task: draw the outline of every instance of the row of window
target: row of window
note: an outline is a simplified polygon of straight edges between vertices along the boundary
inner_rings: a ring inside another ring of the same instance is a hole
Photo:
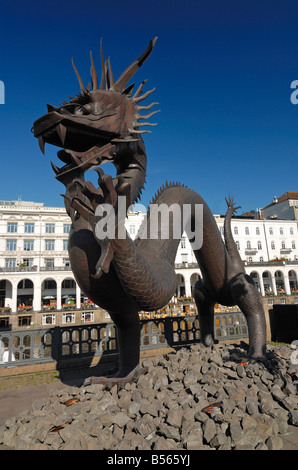
[[[250,235],[250,231],[249,227],[245,227],[244,232],[245,230],[245,235]],[[233,230],[235,235],[237,235],[239,234],[237,225],[235,226]],[[284,235],[284,228],[282,227],[279,228],[279,233],[280,235]],[[256,227],[256,235],[260,235],[260,228],[258,227]],[[269,229],[269,234],[272,235],[274,234],[273,229],[271,226]],[[290,235],[294,235],[294,231],[293,227],[290,227]]]
[[[17,233],[18,231],[18,223],[16,222],[8,222],[7,225],[7,232],[10,233]],[[24,226],[24,232],[27,233],[35,233],[35,223],[25,223]],[[55,223],[46,223],[45,226],[45,233],[55,233]],[[67,223],[63,224],[63,233],[69,233],[71,225],[72,224],[65,224]]]
[[[5,258],[5,267],[8,268],[14,268],[18,266],[16,258]],[[23,258],[21,265],[23,267],[32,267],[34,264],[34,258]],[[53,258],[46,258],[44,261],[44,266],[47,268],[54,268],[54,263],[55,259]],[[65,267],[69,267],[70,263],[68,258],[64,258],[63,261],[63,266]]]
[[[17,249],[17,240],[15,239],[7,239],[6,242],[6,250],[9,251],[16,251]],[[23,240],[23,250],[26,251],[34,251],[34,240]],[[55,251],[55,240],[51,239],[46,239],[45,242],[45,250],[48,251]],[[68,249],[68,239],[63,239],[63,251],[67,251]]]
[[[262,250],[262,244],[259,240],[257,243],[257,248],[258,250]],[[252,249],[251,247],[251,243],[252,242],[248,241],[246,243],[246,249]],[[281,249],[287,249],[285,241],[282,241],[281,244]],[[276,249],[276,246],[274,241],[272,241],[271,244],[271,249],[274,250]],[[292,241],[291,243],[291,247],[292,249],[296,249],[296,245],[295,241]],[[240,245],[239,241],[237,241],[235,242],[238,249],[239,251],[240,249]]]

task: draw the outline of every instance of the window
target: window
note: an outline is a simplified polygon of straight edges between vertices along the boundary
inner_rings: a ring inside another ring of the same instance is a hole
[[[29,316],[18,316],[18,326],[30,326],[31,324],[31,318],[33,317]]]
[[[239,241],[234,242],[236,243],[236,246],[239,251],[240,251],[240,245]]]
[[[66,251],[68,250],[68,239],[64,239],[63,242],[63,250]]]
[[[273,235],[273,230],[271,226],[269,229],[269,234],[272,235]]]
[[[272,240],[271,245],[271,249],[274,250],[275,250],[275,244]]]
[[[281,249],[285,249],[286,248],[285,243],[285,241],[282,241],[281,244]]]
[[[33,258],[24,258],[22,262],[23,267],[24,266],[31,267],[33,266]]]
[[[56,289],[56,281],[51,279],[48,279],[43,282],[43,287],[45,290],[50,289]]]
[[[181,239],[180,245],[181,249],[185,249],[186,247],[186,241],[183,237],[183,239]]]
[[[48,251],[54,251],[55,249],[55,240],[47,240],[49,239],[45,240],[45,250]]]
[[[6,259],[5,260],[5,267],[7,268],[11,268],[16,267],[16,258],[8,258]]]
[[[68,267],[70,267],[70,262],[68,258],[64,258],[63,261],[63,266]]]
[[[245,227],[245,234],[248,235],[249,235],[249,228],[247,227]]]
[[[7,228],[7,232],[10,233],[17,233],[17,224],[18,226],[17,222],[9,223],[8,221]]]
[[[55,233],[55,224],[53,223],[46,223],[45,226],[45,232],[48,233]]]
[[[290,234],[293,235],[294,233],[294,231],[292,227],[290,227]]]
[[[82,312],[82,322],[86,323],[87,322],[93,322],[94,320],[94,312]]]
[[[283,235],[284,231],[283,233],[283,229],[284,228],[280,227],[280,235]]]
[[[250,262],[254,261],[253,260],[252,257],[248,257],[247,261]]]
[[[260,260],[261,263],[262,261],[263,263],[264,259],[261,255]]]
[[[62,287],[65,288],[75,288],[76,286],[76,284],[74,280],[72,279],[65,279],[63,282]]]
[[[62,316],[62,323],[64,324],[71,323],[75,323],[75,313],[64,313]]]
[[[54,268],[54,259],[52,258],[46,258],[45,261],[45,267],[48,268]]]
[[[237,235],[238,235],[238,228],[236,225],[234,228],[234,234]]]
[[[56,321],[56,316],[51,314],[46,314],[42,316],[42,325],[55,325]]]
[[[260,231],[259,227],[256,227],[256,235],[260,235]]]
[[[136,229],[135,225],[129,225],[129,231],[130,235],[135,235],[136,231]]]
[[[17,241],[15,240],[6,240],[6,250],[9,251],[16,251]]]
[[[24,240],[24,251],[33,251],[34,249],[34,240]]]
[[[34,233],[35,225],[34,223],[25,223],[25,233]]]
[[[292,241],[292,249],[296,249],[296,246],[295,241]]]
[[[262,245],[260,241],[258,241],[257,244],[258,250],[262,250]]]
[[[63,224],[63,233],[68,233],[70,232],[71,224]]]
[[[220,233],[223,237],[224,233],[224,228],[222,225],[220,228]]]
[[[274,304],[274,300],[272,299],[268,299],[268,305],[273,305]]]
[[[251,242],[249,241],[247,241],[246,247],[247,249],[251,249]]]

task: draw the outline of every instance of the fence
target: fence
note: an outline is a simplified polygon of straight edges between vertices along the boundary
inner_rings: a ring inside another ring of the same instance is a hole
[[[116,330],[114,323],[102,323],[100,324],[78,325],[45,329],[8,332],[0,333],[0,367],[4,367],[47,362],[86,357],[99,356],[103,354],[114,354],[118,352]],[[141,350],[169,347],[177,347],[198,342],[200,338],[199,318],[194,315],[182,317],[168,317],[159,319],[141,320]],[[214,319],[215,329],[215,338],[222,341],[233,339],[244,338],[248,336],[247,325],[243,312],[216,314]]]

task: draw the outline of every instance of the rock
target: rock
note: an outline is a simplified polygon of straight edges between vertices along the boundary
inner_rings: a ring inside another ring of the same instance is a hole
[[[148,371],[139,378],[137,382],[109,388],[96,384],[53,391],[49,396],[35,401],[31,408],[21,413],[19,417],[11,417],[0,429],[0,443],[10,449],[23,450],[158,450],[239,450],[278,450],[282,448],[281,435],[287,433],[289,425],[298,426],[297,371],[289,361],[289,348],[285,345],[269,346],[268,365],[255,362],[244,365],[239,364],[247,351],[247,346],[217,344],[207,348],[198,343],[181,349],[178,352],[145,359],[143,363],[147,365]],[[64,401],[75,396],[80,400],[72,406],[65,406]],[[221,403],[207,412],[201,410],[215,403]],[[50,432],[51,427],[62,425],[60,432]]]
[[[280,437],[276,436],[275,437],[271,437],[267,439],[266,444],[268,450],[282,450],[283,446],[283,443]]]

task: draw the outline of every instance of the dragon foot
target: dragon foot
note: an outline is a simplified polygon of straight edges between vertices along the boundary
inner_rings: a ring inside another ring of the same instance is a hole
[[[119,370],[114,376],[108,377],[104,376],[96,377],[90,377],[85,380],[83,386],[88,386],[94,384],[103,384],[105,389],[111,389],[115,385],[120,386],[129,383],[137,382],[138,378],[148,372],[148,367],[141,368],[137,367],[130,372],[124,371]]]

